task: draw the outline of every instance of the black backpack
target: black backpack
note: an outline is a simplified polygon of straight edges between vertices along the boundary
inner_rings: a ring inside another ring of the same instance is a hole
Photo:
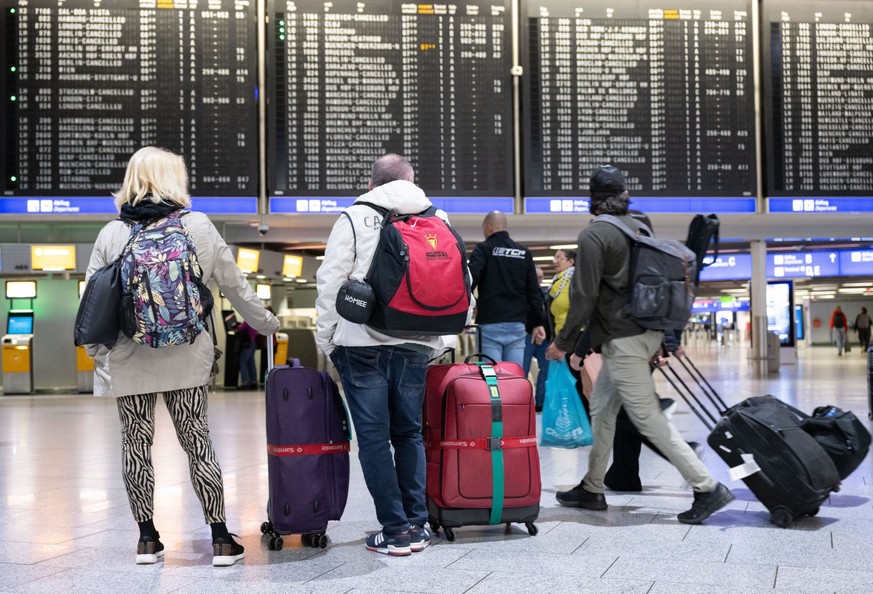
[[[708,266],[714,262],[718,255],[719,247],[719,234],[720,222],[716,214],[703,215],[699,214],[693,218],[689,228],[685,244],[697,257],[697,269],[694,281],[696,287],[699,283],[700,273],[704,267]],[[703,262],[710,248],[712,244],[712,260],[707,263]]]
[[[841,312],[836,312],[834,315],[834,328],[844,328],[846,325],[846,320],[845,315]]]
[[[629,281],[628,312],[632,319],[641,327],[654,330],[683,329],[690,317],[695,294],[697,273],[697,261],[695,253],[679,241],[655,238],[648,227],[641,223],[640,233],[636,233],[615,217],[610,215],[599,215],[591,222],[603,222],[611,224],[619,229],[632,240]]]
[[[871,435],[862,422],[850,411],[846,411],[833,406],[822,406],[815,409],[812,416],[804,419],[801,423],[803,430],[812,435],[834,462],[841,478],[845,479],[858,467],[867,455],[871,441]]]

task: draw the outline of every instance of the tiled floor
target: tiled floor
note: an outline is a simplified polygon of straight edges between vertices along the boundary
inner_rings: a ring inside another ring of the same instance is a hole
[[[165,411],[160,410],[154,455],[157,473],[156,524],[167,547],[165,561],[151,566],[134,565],[136,533],[120,478],[119,433],[114,401],[73,395],[0,396],[0,592],[31,592],[375,592],[492,593],[501,592],[638,592],[642,593],[785,592],[873,592],[873,506],[873,462],[868,458],[822,508],[818,516],[799,520],[792,529],[781,529],[769,524],[769,514],[742,483],[729,483],[725,464],[710,450],[705,461],[718,478],[731,486],[738,499],[702,526],[679,525],[674,515],[690,506],[691,496],[675,469],[644,449],[642,494],[607,493],[607,513],[557,507],[554,492],[576,484],[587,466],[587,448],[573,451],[542,449],[543,499],[536,538],[517,526],[508,536],[501,527],[457,529],[455,543],[437,539],[434,547],[408,558],[388,558],[364,550],[364,533],[377,529],[375,513],[355,459],[352,468],[352,488],[344,519],[327,530],[332,542],[324,551],[300,547],[287,537],[284,551],[270,552],[259,532],[267,498],[263,402],[259,392],[218,392],[210,402],[211,431],[224,472],[230,529],[240,534],[247,549],[247,559],[230,568],[212,568],[209,532],[189,483],[187,465]],[[831,348],[801,349],[799,361],[764,380],[754,380],[743,349],[692,348],[691,354],[729,404],[756,394],[772,393],[806,410],[827,402],[853,410],[867,423],[865,364],[857,350],[839,359]],[[706,431],[683,404],[673,418],[688,438],[704,442]],[[670,388],[659,379],[659,392],[672,396]]]

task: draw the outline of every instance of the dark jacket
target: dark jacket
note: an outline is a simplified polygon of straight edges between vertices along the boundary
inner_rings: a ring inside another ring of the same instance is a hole
[[[554,321],[549,313],[549,307],[548,288],[544,287],[540,287],[540,290],[543,297],[543,308],[539,315],[536,315],[537,312],[529,311],[526,323],[526,333],[530,334],[537,325],[541,318],[548,321],[544,328],[546,335],[546,341],[549,341],[553,335]]]
[[[538,284],[535,269],[530,251],[512,240],[505,230],[493,234],[474,248],[469,264],[474,289],[478,288],[476,321],[480,324],[516,322],[525,324],[529,323],[531,328],[545,325],[543,297]]]
[[[630,317],[626,307],[628,296],[631,240],[613,225],[603,222],[593,222],[579,234],[577,257],[571,290],[571,305],[565,325],[556,338],[556,345],[562,350],[573,353],[581,327],[586,326],[594,349],[599,351],[599,346],[612,339],[633,336],[644,333],[645,329],[636,324]],[[625,225],[635,230],[639,228],[639,223],[633,218],[627,215],[618,217]]]

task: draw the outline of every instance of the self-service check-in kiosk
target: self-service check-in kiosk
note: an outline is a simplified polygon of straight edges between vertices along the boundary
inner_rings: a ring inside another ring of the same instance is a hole
[[[34,390],[33,371],[33,330],[34,320],[33,311],[15,310],[9,310],[7,317],[7,326],[6,333],[2,338],[2,375],[4,395],[17,394],[32,394]]]
[[[94,361],[87,353],[83,344],[75,348],[76,350],[77,389],[79,393],[89,393],[93,392],[94,380]]]
[[[276,336],[277,340],[275,353],[274,356],[274,366],[287,365],[288,356],[289,334],[282,332],[277,332]]]

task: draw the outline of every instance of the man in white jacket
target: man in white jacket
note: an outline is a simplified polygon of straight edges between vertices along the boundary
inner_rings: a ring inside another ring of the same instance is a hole
[[[383,530],[367,537],[366,545],[369,550],[391,555],[405,555],[422,550],[430,544],[431,536],[426,526],[428,515],[425,498],[426,465],[421,430],[421,422],[427,361],[444,345],[444,337],[428,336],[398,338],[381,333],[367,326],[350,322],[337,314],[335,303],[340,286],[349,279],[362,280],[367,275],[381,232],[381,215],[366,202],[403,214],[420,213],[432,205],[423,191],[413,183],[414,171],[408,161],[397,154],[386,154],[374,163],[367,193],[361,196],[337,220],[328,239],[324,260],[317,273],[317,324],[316,343],[331,359],[338,370],[356,431],[361,466]],[[437,215],[445,219],[445,213],[438,210]]]

